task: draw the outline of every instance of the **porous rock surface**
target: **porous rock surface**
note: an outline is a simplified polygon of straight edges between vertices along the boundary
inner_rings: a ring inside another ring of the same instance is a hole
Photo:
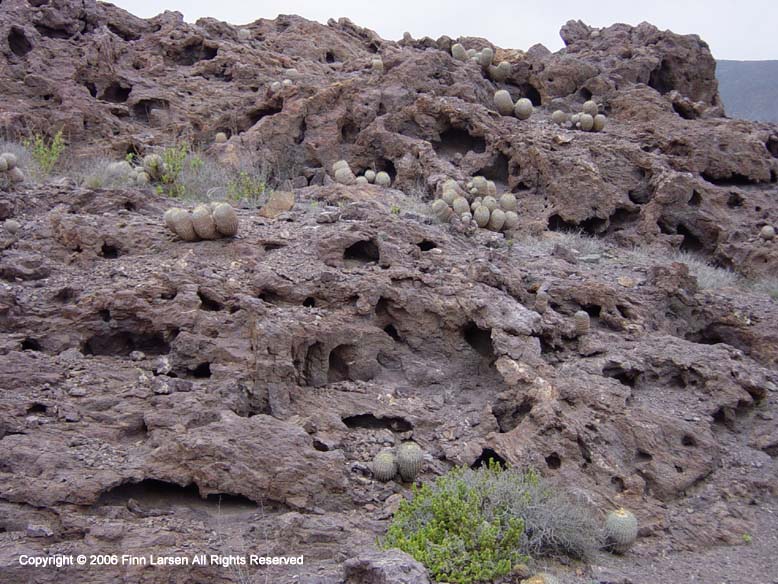
[[[419,566],[405,555],[373,549],[407,485],[373,481],[368,464],[379,450],[412,437],[426,452],[423,482],[459,464],[475,465],[490,458],[535,467],[604,511],[623,504],[638,515],[642,535],[627,562],[604,555],[592,566],[560,567],[563,581],[654,582],[649,569],[635,574],[634,565],[660,566],[679,553],[704,581],[714,546],[742,546],[752,536],[747,564],[721,567],[717,581],[772,573],[776,502],[778,306],[766,295],[739,289],[702,290],[684,264],[625,254],[631,245],[688,250],[754,278],[778,269],[776,242],[759,239],[760,226],[777,223],[778,128],[723,117],[709,48],[698,38],[662,32],[647,24],[594,29],[575,21],[562,27],[566,48],[554,55],[538,45],[525,52],[495,48],[513,67],[506,83],[493,84],[477,65],[452,60],[449,38],[388,41],[343,19],[325,26],[288,15],[239,28],[207,18],[188,25],[174,12],[143,21],[107,3],[3,0],[0,4],[0,127],[8,137],[39,127],[65,128],[73,155],[111,149],[118,158],[184,137],[210,144],[219,130],[231,137],[209,151],[229,165],[240,148],[277,163],[283,178],[296,179],[296,207],[269,218],[242,208],[238,238],[186,243],[167,232],[160,217],[171,202],[144,189],[89,190],[62,182],[0,190],[0,219],[20,222],[20,231],[0,233],[0,581],[32,582],[18,554],[305,554],[305,565],[261,568],[255,575],[276,582],[421,582]],[[520,224],[512,236],[435,223],[421,210],[447,178],[463,179],[481,173],[518,197]],[[125,566],[34,571],[35,582],[241,582],[241,570],[210,565],[190,568]],[[553,241],[559,230],[577,228],[614,244],[608,254],[584,262],[577,251],[558,246],[552,253],[517,236],[527,233]],[[553,109],[575,112],[591,97],[610,118],[601,134],[567,130],[550,123]],[[347,159],[354,170],[387,170],[394,188],[334,185],[326,173],[337,159]],[[498,87],[533,100],[537,111],[527,122],[497,115],[491,98]],[[591,315],[591,334],[577,338],[573,315],[582,308]],[[532,309],[537,291],[547,290],[550,308],[541,314]],[[268,87],[297,68],[293,84],[273,93]],[[468,48],[491,46],[485,39],[458,39]],[[384,73],[370,70],[377,54],[384,60]]]

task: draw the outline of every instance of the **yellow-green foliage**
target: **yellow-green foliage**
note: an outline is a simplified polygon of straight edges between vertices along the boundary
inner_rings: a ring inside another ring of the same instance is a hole
[[[251,174],[245,171],[240,171],[237,176],[229,181],[227,187],[227,195],[230,200],[238,202],[246,202],[252,207],[259,205],[260,201],[267,191],[267,184],[261,177]]]
[[[163,170],[160,181],[162,183],[157,189],[172,197],[182,197],[187,194],[184,186],[178,182],[179,177],[184,169],[184,165],[191,148],[187,142],[182,142],[171,147],[165,148],[161,155],[163,163]],[[192,164],[197,164],[197,162],[192,162]]]
[[[49,139],[40,134],[35,134],[31,139],[23,140],[23,145],[29,150],[30,154],[37,165],[42,175],[46,176],[50,175],[60,158],[65,148],[62,128],[50,139]]]
[[[426,485],[414,490],[413,500],[403,500],[382,543],[384,548],[399,548],[425,565],[434,580],[462,584],[493,580],[509,573],[513,565],[528,559],[518,551],[524,530],[524,521],[519,517],[510,515],[506,506],[493,504],[489,498],[488,481],[474,481],[472,474],[495,475],[503,472],[496,464],[476,471],[465,468],[458,468],[437,479],[434,485]]]

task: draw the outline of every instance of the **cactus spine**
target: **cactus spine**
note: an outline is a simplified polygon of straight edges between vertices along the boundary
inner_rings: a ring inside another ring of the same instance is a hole
[[[371,469],[374,477],[378,480],[384,482],[392,480],[397,473],[397,465],[393,451],[386,449],[388,450],[383,450],[376,455],[371,465]]]
[[[585,311],[581,310],[576,312],[574,316],[575,326],[575,331],[577,336],[583,336],[587,335],[590,331],[590,315]]]
[[[404,481],[408,482],[412,482],[420,472],[423,464],[423,452],[420,446],[416,442],[409,441],[403,443],[398,447],[397,456],[397,467],[400,474]]]
[[[619,554],[625,553],[634,543],[637,537],[638,531],[638,523],[634,514],[623,508],[610,512],[606,518],[605,531],[606,542],[611,550]]]

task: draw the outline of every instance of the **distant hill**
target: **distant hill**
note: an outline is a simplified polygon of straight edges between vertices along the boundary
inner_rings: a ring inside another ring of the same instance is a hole
[[[719,89],[726,113],[729,117],[768,122],[778,122],[778,60],[762,61],[744,61],[718,60],[716,73],[719,81]]]

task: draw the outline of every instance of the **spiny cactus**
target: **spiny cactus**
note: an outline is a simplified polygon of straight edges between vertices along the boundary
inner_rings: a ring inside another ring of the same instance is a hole
[[[12,183],[20,183],[25,180],[25,176],[22,170],[17,166],[12,167],[14,168],[9,169],[6,173],[7,179]]]
[[[382,59],[380,58],[374,58],[371,62],[371,70],[377,73],[383,73],[384,71],[384,64]]]
[[[374,183],[379,186],[388,188],[391,184],[391,179],[388,173],[383,171],[381,171],[376,173]]]
[[[11,183],[19,183],[24,181],[25,177],[23,172],[17,165],[18,161],[16,155],[9,152],[7,152],[0,155],[0,178],[4,178]]]
[[[568,117],[563,111],[559,110],[555,110],[552,114],[552,119],[553,123],[561,126],[567,121]]]
[[[775,230],[773,226],[769,225],[766,225],[761,228],[760,233],[761,238],[768,241],[774,239],[775,235]]]
[[[476,197],[471,203],[471,212],[474,212],[476,208],[482,205],[482,197]]]
[[[332,172],[334,173],[340,168],[350,168],[349,163],[345,160],[338,160],[332,164]]]
[[[490,212],[498,208],[498,204],[495,198],[491,196],[487,196],[483,198],[482,204],[489,209]]]
[[[373,475],[377,480],[384,482],[392,480],[397,473],[397,464],[394,453],[389,449],[385,449],[378,453],[373,460],[371,467]]]
[[[402,443],[397,450],[397,467],[400,474],[404,481],[408,482],[412,482],[420,472],[423,464],[423,452],[420,446],[416,443],[412,441],[408,441]]]
[[[472,59],[472,58],[477,56],[477,52],[476,50],[471,48],[467,50],[467,57]]]
[[[239,29],[238,34],[238,36],[239,40],[243,40],[243,41],[251,39],[252,34],[250,30],[248,29]]]
[[[504,116],[510,116],[514,110],[514,104],[509,92],[506,90],[498,90],[494,95],[494,103],[499,113]]]
[[[176,207],[172,207],[174,208],[167,209],[163,215],[163,219],[168,229],[174,233],[176,233],[176,214],[180,211],[184,211],[181,209]]]
[[[375,180],[376,176],[376,172],[372,170],[369,170],[365,171],[364,176],[367,180],[369,183],[373,183]]]
[[[616,553],[623,554],[633,545],[637,537],[638,531],[638,523],[634,514],[623,508],[610,512],[606,518],[605,529],[606,542],[609,548]]]
[[[550,297],[546,292],[541,290],[536,295],[534,307],[536,312],[540,314],[544,314],[548,309]]]
[[[497,66],[493,66],[493,65],[489,67],[489,75],[492,80],[499,83],[503,82],[507,79],[511,72],[511,66],[509,62],[505,61],[501,61]]]
[[[473,213],[473,217],[478,227],[485,228],[488,224],[490,220],[491,214],[491,210],[487,207],[482,204],[475,209]]]
[[[278,81],[275,81],[270,84],[269,88],[271,92],[272,93],[276,93],[282,89],[282,83]]]
[[[584,131],[592,131],[594,124],[594,119],[592,115],[585,113],[581,113],[579,119],[580,129]]]
[[[234,208],[228,203],[223,202],[215,204],[212,208],[212,215],[217,229],[220,234],[226,237],[233,237],[237,235],[239,224],[237,214]]]
[[[432,204],[432,211],[436,218],[443,223],[448,223],[453,213],[451,208],[444,200],[440,199],[436,199]]]
[[[456,43],[451,46],[451,53],[453,57],[457,60],[462,61],[466,61],[468,57],[467,51],[464,48],[460,43]]]
[[[494,51],[489,47],[485,47],[487,48],[482,49],[479,55],[479,64],[484,68],[488,68],[492,63],[494,55]]]
[[[509,231],[514,229],[518,227],[519,221],[519,217],[517,213],[513,211],[505,211],[505,219],[503,227],[503,231]]]
[[[574,127],[579,123],[581,115],[580,113],[575,113],[577,114],[573,114],[570,118],[571,123]]]
[[[185,241],[198,241],[199,237],[194,229],[191,215],[183,209],[177,208],[169,210],[170,214],[166,213],[166,222],[171,227],[175,234]]]
[[[603,130],[606,124],[607,119],[605,115],[601,114],[594,115],[593,126],[593,131],[598,132]]]
[[[191,214],[193,227],[197,235],[202,239],[212,240],[218,238],[219,234],[216,228],[216,225],[211,213],[211,209],[206,205],[201,204],[195,207]]]
[[[152,180],[160,180],[165,172],[165,165],[161,156],[157,154],[148,154],[143,159],[143,168]]]
[[[514,109],[514,113],[517,118],[521,120],[525,120],[529,118],[532,114],[534,110],[532,103],[529,99],[525,98],[520,98],[516,103]]]
[[[138,169],[134,176],[134,182],[139,186],[144,186],[149,184],[150,180],[150,176],[146,172],[141,169]]]
[[[222,144],[227,142],[228,138],[225,132],[218,132],[215,136],[214,138],[214,142],[218,144]]]
[[[580,310],[575,313],[574,317],[575,325],[575,331],[577,336],[582,336],[587,335],[590,331],[590,316],[586,311]]]
[[[365,176],[357,176],[355,180],[355,184],[364,185],[370,184],[369,183],[369,182]]]
[[[452,207],[455,213],[460,216],[464,213],[470,212],[470,206],[466,198],[460,196],[460,197],[455,198],[452,204]]]
[[[281,81],[282,87],[289,87],[293,85],[293,81],[290,79],[286,78]]]
[[[335,182],[346,185],[352,185],[356,183],[356,178],[347,161],[343,160],[339,160],[333,164],[332,168]]]
[[[299,77],[299,71],[295,68],[286,68],[288,69],[284,69],[283,73],[284,77],[291,79],[295,79],[295,78]]]
[[[516,211],[518,207],[516,196],[511,193],[505,193],[500,196],[499,200],[499,204],[500,208],[504,211]]]
[[[497,232],[501,231],[505,223],[505,213],[502,209],[496,208],[491,211],[490,219],[487,225],[487,229]]]
[[[583,104],[582,111],[587,114],[593,117],[598,114],[598,107],[596,103],[592,100],[588,100]]]

